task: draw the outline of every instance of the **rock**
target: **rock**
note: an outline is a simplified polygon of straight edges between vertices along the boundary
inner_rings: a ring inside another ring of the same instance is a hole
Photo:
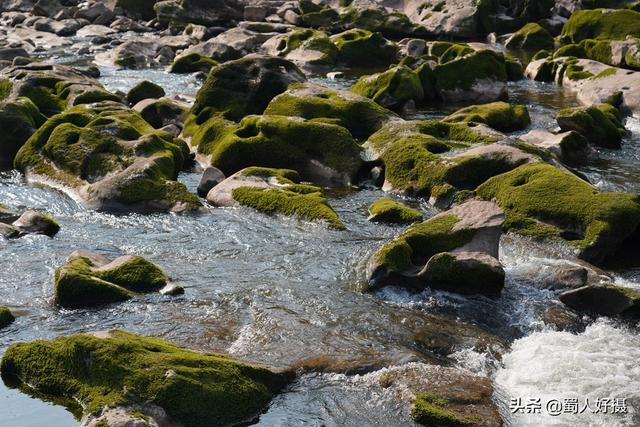
[[[21,48],[0,48],[0,60],[13,61],[17,57],[23,57],[28,58],[30,55],[25,49]]]
[[[371,99],[385,108],[396,109],[401,109],[407,102],[412,101],[419,104],[426,98],[420,77],[416,72],[405,66],[396,66],[384,72],[362,77],[355,83],[351,89],[353,92]],[[434,94],[429,94],[430,98]]]
[[[320,188],[305,184],[299,184],[300,178],[295,171],[283,169],[272,169],[252,167],[239,171],[211,189],[207,195],[207,201],[215,206],[248,206],[266,214],[280,214],[297,217],[304,220],[325,222],[329,227],[341,230],[346,228],[338,216],[328,203]]]
[[[229,25],[230,22],[242,20],[243,14],[243,8],[236,0],[167,0],[157,2],[154,6],[157,20],[161,25],[166,26],[184,27],[188,24],[197,24],[209,27],[219,25]]]
[[[211,39],[204,42],[199,43],[189,47],[183,52],[176,59],[196,53],[204,57],[210,58],[218,62],[225,62],[231,60],[239,59],[242,55],[242,52],[222,42],[215,39]]]
[[[619,315],[640,318],[640,292],[630,288],[609,284],[603,285],[591,285],[572,290],[567,291],[561,294],[559,298],[564,304],[577,311],[606,316],[615,316]]]
[[[189,73],[202,72],[208,74],[211,69],[219,64],[219,62],[211,58],[195,53],[183,55],[176,57],[170,69],[170,73]]]
[[[278,115],[300,117],[310,120],[335,123],[347,129],[356,138],[366,138],[390,122],[401,120],[394,113],[381,107],[370,99],[357,95],[350,91],[329,89],[321,86],[307,83],[291,85],[287,91],[277,96],[272,100],[264,111],[265,115]]]
[[[443,121],[450,122],[483,123],[501,132],[510,132],[523,130],[532,123],[527,108],[523,105],[515,104],[511,104],[504,102],[495,102],[489,104],[479,105],[475,105],[463,108],[446,117]]]
[[[595,155],[595,150],[589,145],[589,141],[579,133],[571,131],[555,134],[546,130],[538,129],[534,129],[528,133],[519,137],[525,142],[540,147],[549,151],[554,154],[563,162],[569,164],[578,164]]]
[[[368,210],[370,215],[368,219],[370,221],[397,224],[404,224],[411,223],[422,220],[423,217],[421,212],[415,209],[408,207],[389,198],[384,198],[378,200],[371,205]]]
[[[38,0],[33,7],[32,11],[34,15],[49,17],[53,17],[55,15],[64,8],[63,4],[58,0]]]
[[[197,190],[198,194],[202,197],[206,197],[210,190],[214,187],[219,184],[226,179],[224,173],[215,167],[210,166],[205,169],[201,178],[199,182]]]
[[[122,331],[113,331],[59,337],[49,341],[40,340],[12,345],[5,352],[0,367],[2,374],[15,377],[30,387],[51,397],[69,397],[77,399],[83,406],[86,420],[93,414],[101,414],[102,420],[93,425],[103,425],[108,422],[107,414],[118,410],[144,416],[152,425],[169,425],[177,422],[184,426],[204,425],[214,420],[223,425],[238,424],[257,417],[266,407],[274,395],[289,382],[285,376],[261,367],[247,365],[217,354],[190,351],[159,339],[143,337]],[[194,401],[207,401],[211,404],[193,406]],[[172,422],[163,421],[161,415],[166,414]]]
[[[506,85],[507,77],[505,61],[503,54],[488,50],[476,51],[446,62],[436,65],[433,70],[435,82],[435,89],[442,100],[446,102],[463,103],[478,103],[494,101],[507,98]]]
[[[156,99],[164,97],[165,93],[164,89],[160,86],[154,83],[147,80],[144,80],[137,84],[132,88],[131,88],[127,94],[127,101],[131,107],[132,106],[138,104],[140,101],[148,99]]]
[[[373,2],[366,1],[355,1],[348,5],[341,14],[342,25],[348,28],[352,28],[368,30],[374,32],[379,32],[387,37],[394,38],[399,38],[405,36],[425,34],[426,33],[422,26],[415,25],[404,12],[404,10],[394,10],[384,6],[389,5],[397,6],[396,4],[385,2],[385,5],[378,5]]]
[[[269,55],[280,56],[292,61],[302,67],[327,66],[331,66],[335,64],[338,54],[338,50],[326,33],[307,29],[296,29],[284,35],[279,35],[271,38],[264,43],[262,47]]]
[[[546,164],[526,164],[508,172],[491,178],[476,189],[476,194],[486,200],[495,200],[506,212],[505,230],[529,236],[562,240],[575,248],[579,258],[600,266],[615,260],[622,253],[632,252],[624,247],[632,247],[637,238],[637,230],[640,223],[640,201],[637,195],[609,192],[601,192],[571,173]]]
[[[37,212],[29,210],[22,214],[19,219],[12,223],[12,225],[24,233],[33,234],[43,234],[52,237],[60,230],[59,224],[50,216]]]
[[[95,40],[96,38],[105,37],[109,36],[117,32],[113,29],[104,25],[100,25],[90,24],[92,25],[87,25],[78,30],[76,34],[79,37],[90,37]]]
[[[301,17],[299,14],[292,10],[287,10],[284,15],[284,21],[290,24],[295,25],[297,26],[301,24]]]
[[[0,329],[4,328],[10,325],[10,324],[14,322],[15,318],[11,311],[10,311],[8,307],[4,306],[0,306]]]
[[[330,37],[338,51],[338,61],[352,67],[362,66],[366,67],[381,66],[388,65],[394,61],[399,50],[398,46],[394,43],[386,39],[379,33],[374,33],[365,30],[353,29]]]
[[[110,24],[110,28],[120,33],[132,31],[138,33],[149,32],[153,30],[140,23],[124,16],[119,16]]]
[[[74,15],[74,17],[84,19],[91,22],[104,25],[110,23],[115,17],[114,11],[101,2],[96,2],[89,5],[85,8],[79,9]]]
[[[620,120],[621,116],[618,110],[610,104],[601,104],[585,108],[574,108],[561,110],[556,118],[562,132],[563,131],[575,131],[584,136],[591,144],[607,148],[620,148],[622,139],[626,132]]]
[[[553,37],[549,32],[537,23],[528,23],[505,41],[505,46],[510,49],[523,49],[530,50],[553,49],[555,44]]]
[[[567,331],[573,333],[580,333],[584,331],[586,325],[582,317],[576,314],[576,313],[565,307],[552,306],[544,310],[541,314],[541,320],[547,325],[553,326],[556,330],[563,331]]]
[[[252,21],[257,22],[264,21],[267,16],[268,10],[265,6],[245,6],[244,11],[244,21]]]
[[[74,34],[81,28],[89,23],[89,21],[82,19],[65,19],[61,21],[57,21],[47,18],[42,18],[34,23],[34,28],[39,31],[54,33],[59,36],[69,36]]]
[[[196,129],[196,133],[192,134],[190,144],[197,149],[197,158],[201,164],[215,166],[228,176],[246,167],[255,166],[293,169],[299,171],[304,178],[325,185],[339,186],[348,185],[354,181],[362,163],[360,156],[360,148],[346,128],[334,124],[294,117],[265,115],[263,116],[247,116],[237,124],[215,116],[199,126],[188,121],[185,126],[185,133],[190,129]]]
[[[154,5],[160,0],[116,0],[115,6],[121,9],[129,17],[135,19],[141,19],[147,21],[155,18]]]
[[[184,185],[175,181],[178,173],[189,161],[189,148],[183,141],[163,132],[155,130],[135,112],[119,104],[103,102],[74,107],[48,120],[29,140],[21,149],[16,157],[15,167],[26,173],[28,181],[48,183],[53,182],[91,209],[128,212],[171,211],[196,211],[201,207],[196,195],[189,193]]]
[[[136,293],[158,291],[166,285],[167,278],[159,268],[140,256],[123,256],[109,262],[101,257],[83,253],[73,252],[66,264],[56,269],[54,277],[55,300],[58,305],[69,308],[91,307],[130,299]]]
[[[186,103],[179,100],[165,97],[158,99],[151,98],[142,100],[133,106],[132,109],[137,112],[150,124],[157,130],[169,125],[175,125],[179,128],[176,136],[180,134],[184,122],[187,116],[190,106]]]
[[[174,296],[183,295],[185,292],[184,288],[178,285],[177,285],[170,283],[160,290],[160,293],[163,295]]]
[[[0,222],[0,236],[5,239],[14,239],[19,238],[24,236],[23,232],[19,229],[18,228],[6,223]]]
[[[164,47],[155,41],[143,40],[128,40],[118,46],[111,51],[96,55],[96,63],[113,66],[114,65],[122,68],[139,69],[150,68],[159,64],[155,59],[160,49]]]
[[[628,36],[640,37],[640,13],[635,11],[624,9],[617,10],[613,9],[597,9],[595,10],[580,10],[572,14],[564,26],[560,37],[562,41],[577,43],[586,39],[617,40],[623,40]]]
[[[389,284],[403,285],[420,289],[429,286],[467,294],[472,293],[484,294],[493,296],[499,293],[504,283],[504,273],[498,261],[498,247],[504,221],[504,212],[495,203],[472,200],[409,228],[395,239],[378,250],[369,261],[367,268],[370,287],[375,289]],[[480,285],[473,276],[486,278]]]
[[[553,58],[569,57],[570,56],[589,59],[617,67],[626,68],[636,70],[640,70],[640,39],[628,36],[626,40],[600,40],[586,39],[577,44],[569,44],[562,47],[553,54]]]
[[[237,121],[250,114],[261,114],[273,98],[286,90],[290,83],[302,82],[306,80],[304,74],[291,62],[284,59],[258,55],[249,55],[239,60],[226,62],[212,70],[204,84],[198,92],[195,103],[191,111],[191,115],[195,116],[199,125],[216,112],[221,112],[226,118]]]
[[[0,128],[5,129],[2,145],[0,147],[0,167],[8,167],[12,166],[14,158],[18,151],[27,140],[46,119],[29,98],[19,97],[12,101],[10,100],[0,102]]]

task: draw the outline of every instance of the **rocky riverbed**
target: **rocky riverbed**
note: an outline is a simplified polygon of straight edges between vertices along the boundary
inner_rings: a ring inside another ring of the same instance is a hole
[[[461,1],[179,0],[155,1],[0,0],[0,373],[0,425],[96,426],[323,425],[633,426],[639,424],[640,221],[640,3],[632,1]]]

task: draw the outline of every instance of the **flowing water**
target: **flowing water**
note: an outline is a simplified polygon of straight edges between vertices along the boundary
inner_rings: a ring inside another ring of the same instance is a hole
[[[562,248],[539,246],[524,238],[504,236],[500,254],[508,277],[502,297],[494,300],[429,291],[418,293],[390,287],[374,293],[363,292],[365,261],[378,246],[403,229],[367,222],[367,206],[384,194],[377,188],[329,193],[329,200],[349,230],[338,231],[288,218],[272,218],[245,208],[212,208],[202,216],[152,215],[114,215],[89,211],[56,190],[28,186],[16,171],[0,172],[0,202],[12,208],[42,209],[55,216],[63,227],[54,240],[39,235],[0,242],[0,296],[18,317],[14,324],[0,332],[0,354],[12,343],[79,332],[117,328],[166,339],[188,347],[227,353],[237,358],[283,368],[306,359],[349,361],[361,366],[380,364],[390,366],[432,363],[461,367],[480,375],[496,378],[495,399],[509,425],[540,425],[540,417],[512,415],[508,405],[513,397],[550,399],[625,397],[630,407],[640,402],[640,364],[640,339],[637,331],[611,321],[599,321],[578,333],[558,332],[544,326],[540,314],[547,308],[560,305],[556,292],[536,287],[531,272],[573,254]],[[406,406],[378,383],[379,372],[372,368],[355,375],[327,373],[304,374],[275,399],[257,424],[270,425],[413,425]],[[52,273],[72,251],[83,249],[110,255],[140,254],[161,266],[173,281],[187,289],[184,296],[143,295],[127,302],[98,309],[64,310],[53,305]],[[640,138],[640,122],[629,118],[626,125],[632,132],[619,152],[603,150],[599,159],[580,169],[600,188],[637,192],[640,187],[640,174],[637,170]],[[0,424],[15,426],[69,426],[78,423],[63,407],[36,399],[0,383]],[[554,85],[525,81],[510,84],[511,99],[529,106],[534,127],[553,127],[555,110],[577,104],[575,97]],[[445,354],[426,348],[416,340],[416,331],[439,321],[456,326],[473,325],[508,348],[501,357],[460,340]],[[117,71],[105,68],[101,80],[109,89],[126,91],[141,79],[155,80],[170,93],[194,96],[200,83],[192,76],[174,76],[161,71]],[[589,414],[545,419],[545,425],[639,425],[633,413],[620,416]],[[179,177],[194,192],[200,175],[196,169]],[[440,107],[417,112],[416,117],[441,117],[449,112]],[[319,77],[313,81],[330,86],[346,87],[353,79],[331,80]],[[619,282],[635,287],[635,271],[616,276]],[[438,212],[424,203],[416,204],[428,218]]]

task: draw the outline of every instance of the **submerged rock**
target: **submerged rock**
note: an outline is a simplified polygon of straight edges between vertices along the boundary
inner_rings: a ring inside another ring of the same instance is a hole
[[[333,209],[329,205],[320,188],[306,184],[300,184],[300,176],[294,170],[251,167],[239,171],[211,189],[207,195],[207,201],[215,206],[247,206],[267,214],[282,214],[297,217],[304,220],[326,222],[331,228],[344,229],[345,227]]]
[[[403,224],[410,223],[422,220],[423,217],[421,212],[415,209],[406,206],[389,198],[384,198],[378,200],[371,205],[368,210],[370,215],[368,220],[376,222]]]
[[[420,289],[427,286],[465,294],[475,294],[498,295],[504,284],[504,272],[498,261],[498,246],[504,220],[504,213],[495,203],[472,200],[455,207],[420,224],[412,226],[395,239],[378,250],[369,261],[367,268],[370,287],[376,288],[389,284],[403,285]]]
[[[625,39],[628,35],[640,37],[640,13],[632,10],[624,9],[619,10],[609,9],[596,9],[594,10],[582,10],[574,12],[564,26],[560,38],[565,41],[576,43],[586,39],[620,40]]]
[[[60,225],[51,216],[30,210],[22,214],[12,225],[20,230],[21,232],[29,234],[43,234],[52,238],[60,229]]]
[[[636,245],[640,220],[640,198],[636,195],[623,193],[601,192],[571,173],[546,164],[526,164],[508,172],[491,178],[476,189],[476,193],[485,200],[495,200],[506,212],[505,230],[533,237],[561,239],[575,247],[579,258],[598,265],[606,264],[617,258],[620,252],[636,253],[628,249]]]
[[[8,307],[4,306],[0,306],[0,329],[4,328],[10,325],[10,324],[14,322],[15,318],[11,311],[10,311]]]
[[[610,284],[602,285],[591,285],[563,292],[559,297],[564,304],[580,312],[585,312],[599,315],[608,316],[620,315],[635,318],[640,318],[640,292],[629,288]]]
[[[247,365],[221,355],[190,351],[159,339],[148,338],[121,331],[111,331],[61,337],[47,341],[43,340],[14,344],[4,354],[0,368],[2,374],[14,376],[37,391],[56,397],[73,397],[83,405],[86,419],[92,418],[95,425],[105,425],[117,409],[129,414],[131,418],[148,417],[150,422],[171,425],[178,423],[186,427],[193,427],[213,423],[221,425],[239,424],[253,420],[267,405],[273,396],[287,384],[286,378],[265,368]],[[193,401],[209,403],[205,405],[194,405]]]
[[[131,298],[137,293],[158,291],[166,285],[167,277],[158,267],[140,256],[123,256],[111,261],[104,257],[93,253],[73,252],[66,264],[56,269],[54,277],[55,302],[62,307],[72,308],[91,307],[116,302],[124,301]]]
[[[84,106],[77,106],[51,118],[37,131],[21,149],[16,157],[15,166],[25,172],[28,180],[52,184],[66,190],[89,208],[110,211],[196,211],[201,207],[196,196],[188,192],[184,185],[175,181],[178,173],[188,164],[189,156],[188,146],[182,141],[165,132],[154,129],[135,112],[119,104],[106,102]]]
[[[531,121],[527,108],[523,105],[515,104],[511,104],[504,102],[495,102],[490,104],[476,105],[463,108],[446,117],[443,121],[448,122],[465,122],[482,123],[502,132],[510,132],[523,130],[530,125]]]

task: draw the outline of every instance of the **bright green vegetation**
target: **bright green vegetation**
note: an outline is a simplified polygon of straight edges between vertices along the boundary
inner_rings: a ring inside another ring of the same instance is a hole
[[[397,117],[390,111],[385,109],[369,99],[355,95],[346,91],[339,91],[312,85],[295,84],[290,86],[289,90],[273,99],[264,112],[267,115],[277,115],[303,118],[311,121],[318,122],[332,123],[346,128],[356,138],[365,138],[372,134],[380,128],[391,119]]]
[[[410,223],[422,220],[423,217],[421,212],[415,209],[410,208],[405,205],[388,198],[383,198],[376,201],[369,207],[370,221],[403,224]]]
[[[193,53],[176,57],[170,68],[170,73],[189,73],[200,72],[209,73],[210,69],[220,64],[219,62],[209,57],[196,53]]]
[[[585,108],[581,107],[561,110],[556,118],[562,131],[573,130],[581,134],[588,139],[590,143],[598,146],[610,148],[619,148],[621,143],[622,137],[626,132],[622,123],[620,112],[613,106],[609,104],[599,104],[601,105],[592,106]]]
[[[162,98],[165,94],[164,89],[160,86],[154,83],[147,80],[143,80],[132,88],[130,90],[127,94],[127,101],[130,105],[134,105],[141,101],[145,99],[152,98]]]
[[[175,182],[178,173],[186,164],[190,150],[185,142],[163,131],[156,130],[137,113],[119,104],[111,103],[103,103],[90,106],[77,106],[51,118],[36,131],[18,153],[15,160],[15,167],[56,181],[74,189],[87,185],[88,197],[101,197],[103,181],[109,184],[107,198],[127,204],[158,201],[170,205],[182,204],[193,210],[201,206],[196,196],[189,193],[184,185]]]
[[[597,9],[593,10],[581,10],[574,12],[564,26],[560,36],[563,40],[577,43],[585,39],[608,40],[623,40],[629,35],[636,37],[640,37],[640,13],[635,11],[623,9],[607,11],[603,9]]]
[[[511,104],[504,102],[495,102],[487,104],[474,105],[460,109],[444,119],[445,122],[483,123],[497,130],[504,132],[510,132],[525,129],[531,122],[530,116],[526,107],[518,104]]]
[[[0,329],[6,327],[12,323],[15,319],[15,318],[7,306],[0,306]]]
[[[504,55],[495,51],[487,50],[481,50],[448,62],[439,64],[434,68],[435,82],[435,87],[439,94],[445,91],[452,91],[458,89],[470,89],[475,81],[483,79],[489,79],[503,82],[507,80],[507,76]]]
[[[384,66],[394,62],[399,48],[395,43],[384,38],[380,33],[359,29],[352,29],[336,35],[331,38],[338,50],[338,61],[347,65],[352,66],[372,67],[378,65]]]
[[[194,427],[214,423],[218,425],[233,425],[248,421],[259,414],[277,391],[285,385],[283,377],[264,368],[247,365],[217,354],[190,351],[159,339],[143,337],[122,331],[111,331],[104,338],[83,334],[15,344],[8,348],[2,360],[1,371],[4,375],[13,375],[36,390],[55,396],[71,396],[81,402],[87,413],[98,413],[102,408],[147,403],[159,405],[172,417],[187,427]]]
[[[552,57],[551,56],[554,54],[548,50],[544,50],[544,49],[539,51],[532,57],[532,61],[535,61],[540,59]]]
[[[553,49],[555,43],[553,38],[549,32],[537,23],[528,23],[519,30],[515,32],[511,38],[507,41],[506,46],[508,48],[519,48],[531,50],[548,49]]]
[[[124,301],[132,297],[134,293],[147,292],[159,290],[166,284],[167,278],[159,268],[140,256],[123,258],[120,262],[109,264],[103,267],[95,266],[89,257],[75,256],[70,259],[67,264],[57,269],[54,276],[54,283],[56,303],[62,306],[71,308],[96,306],[114,302]]]
[[[341,23],[347,28],[356,28],[379,32],[388,37],[400,38],[412,33],[415,27],[416,27],[404,13],[397,11],[390,11],[379,8],[369,8],[355,7],[351,6],[346,8],[341,14]],[[341,0],[341,6],[347,6],[353,0]]]
[[[8,100],[0,103],[0,129],[3,129],[3,140],[0,146],[0,163],[6,166],[10,166],[13,162],[15,156],[18,151],[35,131],[47,120],[40,112],[36,106],[29,98],[24,97],[20,97],[14,100]]]
[[[601,192],[574,175],[546,164],[534,164],[521,166],[509,172],[493,177],[476,189],[476,194],[486,200],[491,200],[495,198],[506,214],[505,229],[529,236],[540,237],[561,238],[582,249],[581,257],[594,262],[602,262],[602,255],[594,252],[603,250],[612,256],[623,241],[634,234],[640,223],[640,198],[636,195],[621,193]]]
[[[332,228],[342,230],[346,228],[334,210],[329,205],[320,188],[305,184],[299,184],[299,178],[295,171],[252,167],[244,170],[242,174],[246,176],[258,176],[264,178],[275,177],[280,185],[276,187],[264,188],[247,186],[235,188],[232,192],[232,198],[242,205],[251,207],[263,213],[271,215],[276,214],[281,214],[311,221],[324,221]]]
[[[191,144],[197,147],[199,153],[208,155],[212,165],[222,170],[227,176],[246,167],[257,166],[303,170],[308,167],[311,160],[315,160],[349,177],[354,177],[361,164],[360,153],[361,149],[346,129],[335,124],[284,116],[267,115],[263,116],[247,116],[238,124],[226,120],[220,117],[214,117],[199,126],[191,126],[187,123],[188,127],[197,129],[197,133],[192,135]]]
[[[404,103],[410,100],[420,103],[425,97],[421,80],[418,74],[406,66],[398,66],[381,73],[362,77],[355,83],[351,89],[353,92],[371,99],[382,106],[390,108],[397,107],[402,107]]]
[[[430,393],[419,393],[416,397],[413,408],[411,413],[412,417],[416,423],[426,426],[436,426],[459,427],[478,425],[478,420],[472,417],[460,417],[450,410],[449,406],[449,402]]]
[[[290,83],[305,81],[305,76],[293,63],[283,58],[250,55],[241,59],[227,62],[212,69],[203,85],[197,94],[191,113],[195,118],[198,125],[202,124],[209,118],[218,113],[222,113],[226,119],[237,121],[248,115],[262,113],[273,98],[286,90]]]
[[[0,101],[4,100],[6,98],[10,95],[13,85],[13,83],[8,79],[0,79]]]
[[[378,266],[392,272],[401,273],[409,269],[414,265],[424,265],[434,255],[441,252],[447,252],[462,246],[470,241],[476,233],[472,230],[462,228],[458,230],[452,230],[458,221],[457,216],[450,214],[441,214],[426,221],[412,226],[405,231],[392,241],[382,246],[374,256]]]

